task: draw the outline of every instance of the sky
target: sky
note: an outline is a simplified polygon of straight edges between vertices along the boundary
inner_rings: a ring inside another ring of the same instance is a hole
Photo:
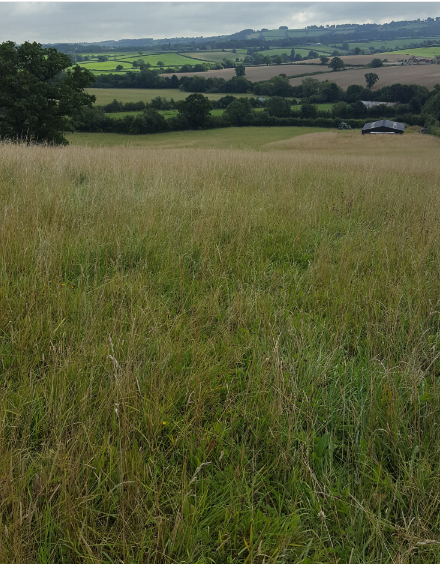
[[[0,43],[9,40],[19,43],[26,41],[36,41],[40,43],[75,42],[91,42],[114,39],[194,37],[230,34],[248,28],[258,30],[262,28],[275,29],[284,24],[291,28],[303,28],[308,25],[320,25],[344,23],[385,23],[391,21],[421,19],[440,16],[440,2],[222,2],[19,2],[5,2],[0,0]]]

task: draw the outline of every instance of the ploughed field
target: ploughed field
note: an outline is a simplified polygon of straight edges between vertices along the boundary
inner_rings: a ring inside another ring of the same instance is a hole
[[[355,65],[369,65],[374,58],[378,58],[382,60],[387,57],[388,62],[396,63],[407,57],[403,57],[402,54],[398,54],[388,53],[384,54],[380,53],[379,54],[359,55],[343,55],[339,57],[342,61],[343,60],[346,66]],[[316,64],[320,64],[320,59],[319,58],[315,59],[310,59],[308,62]],[[333,56],[329,56],[330,61]],[[350,46],[352,45],[350,42]]]
[[[405,84],[418,84],[432,90],[436,84],[440,83],[440,64],[429,64],[427,65],[404,65],[373,68],[350,69],[343,71],[330,71],[312,77],[322,81],[328,80],[337,84],[345,89],[349,86],[353,84],[365,85],[365,73],[375,72],[379,77],[379,80],[372,89],[385,87],[396,83]],[[294,78],[289,81],[294,86],[301,85],[303,78]],[[289,76],[294,73],[287,73]]]
[[[245,78],[252,82],[256,82],[266,80],[284,73],[288,76],[290,76],[307,73],[321,72],[326,70],[327,68],[320,65],[313,64],[299,65],[288,63],[290,64],[260,66],[252,67],[246,67],[246,71]],[[224,69],[207,71],[202,73],[199,72],[178,73],[177,77],[186,76],[192,76],[199,75],[206,78],[213,77],[219,77],[229,81],[236,74],[234,68],[226,68]],[[169,73],[165,73],[160,76],[173,76]]]
[[[95,105],[105,105],[110,103],[115,99],[123,103],[132,102],[137,102],[141,101],[150,103],[155,98],[159,96],[165,98],[177,101],[186,99],[191,93],[182,91],[178,89],[133,89],[111,88],[85,88],[86,92],[95,96],[96,100]],[[218,100],[227,95],[224,93],[206,93],[202,94],[212,100]],[[241,94],[233,94],[234,97],[249,97],[253,94]]]
[[[0,152],[0,519],[0,563],[156,562],[221,563],[267,562],[436,563],[440,561],[440,396],[440,187],[439,140],[426,135],[361,136],[359,132],[317,132],[289,139],[269,138],[260,151],[233,147],[234,128],[230,128],[232,150],[222,140],[208,148],[117,147],[30,147],[2,144]]]

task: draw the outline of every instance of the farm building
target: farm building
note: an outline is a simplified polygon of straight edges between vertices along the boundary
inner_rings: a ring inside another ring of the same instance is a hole
[[[361,100],[362,104],[364,104],[365,107],[369,109],[377,106],[382,105],[389,107],[395,106],[396,104],[395,102],[391,102],[371,101],[365,101]]]
[[[386,120],[381,120],[375,122],[367,123],[363,126],[362,130],[362,134],[403,134],[405,127],[403,123]]]
[[[434,64],[437,62],[436,59],[425,58],[421,57],[411,57],[407,62],[408,65],[419,64]]]

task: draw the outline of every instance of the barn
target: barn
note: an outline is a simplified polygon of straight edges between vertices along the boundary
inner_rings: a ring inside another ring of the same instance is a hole
[[[405,127],[403,123],[386,120],[381,120],[375,122],[367,123],[363,126],[362,130],[362,134],[403,134]]]

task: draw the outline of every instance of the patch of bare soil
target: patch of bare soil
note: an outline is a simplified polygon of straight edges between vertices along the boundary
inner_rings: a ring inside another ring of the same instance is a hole
[[[432,89],[436,84],[440,84],[440,65],[436,64],[430,65],[409,65],[390,67],[383,67],[371,69],[362,68],[360,69],[351,69],[343,71],[332,71],[312,77],[322,81],[328,80],[337,84],[345,89],[352,84],[366,85],[365,74],[370,72],[374,72],[380,77],[373,90],[398,83],[405,84],[418,84]],[[300,85],[303,78],[294,78],[289,81],[293,86]]]
[[[275,65],[252,67],[246,67],[246,73],[245,78],[253,82],[268,80],[273,77],[284,73],[288,76],[292,76],[298,74],[327,71],[327,67],[320,65],[304,65],[286,64],[284,65]],[[235,69],[230,69],[212,70],[202,73],[198,72],[176,73],[177,77],[188,76],[193,76],[198,75],[206,78],[213,77],[220,77],[228,80],[235,76]],[[160,76],[167,76],[171,77],[173,75],[168,73]]]
[[[357,55],[341,56],[340,58],[344,61],[345,65],[349,66],[354,65],[366,65],[370,63],[375,58],[380,58],[382,61],[385,57],[389,62],[398,62],[408,58],[408,56],[400,54],[374,54],[372,55]],[[320,64],[320,58],[308,60],[308,63]],[[329,56],[330,61],[333,57]],[[300,63],[293,63],[297,65]]]

